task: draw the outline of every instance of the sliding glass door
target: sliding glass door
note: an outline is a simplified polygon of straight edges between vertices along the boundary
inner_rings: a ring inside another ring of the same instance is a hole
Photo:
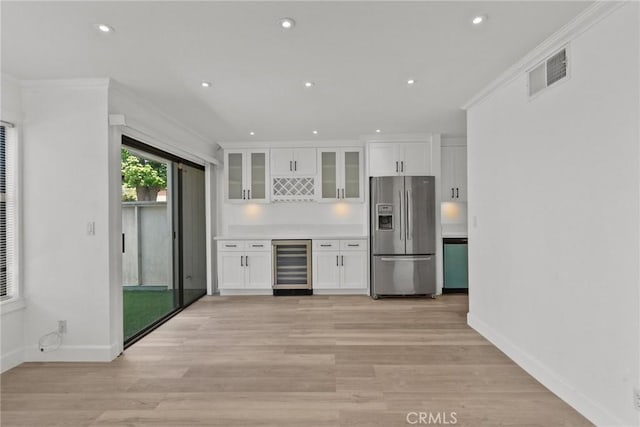
[[[123,292],[123,325],[125,346],[140,338],[183,308],[206,293],[205,203],[204,168],[123,136],[122,157],[122,194]]]

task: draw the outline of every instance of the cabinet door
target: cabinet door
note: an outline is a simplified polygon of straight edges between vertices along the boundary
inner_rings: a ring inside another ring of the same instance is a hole
[[[441,153],[441,199],[444,201],[451,200],[455,200],[456,192],[455,194],[456,180],[456,153],[453,146],[443,146]]]
[[[245,252],[245,288],[250,289],[272,289],[271,260],[271,252],[261,251],[263,252]]]
[[[455,186],[455,199],[458,201],[467,201],[467,146],[456,146],[453,147],[455,154],[454,178]]]
[[[342,167],[341,180],[342,185],[340,197],[346,200],[356,201],[360,201],[364,200],[363,196],[362,167],[362,149],[344,149],[341,153],[341,165]]]
[[[269,196],[269,187],[268,183],[269,175],[267,172],[268,164],[268,152],[266,151],[252,151],[247,153],[247,181],[246,185],[247,189],[247,199],[254,201],[267,201]]]
[[[316,174],[316,148],[300,148],[294,150],[293,159],[294,163],[293,165],[294,173],[297,175],[301,175],[308,176]]]
[[[339,271],[339,252],[335,251],[328,251],[324,252],[318,252],[313,254],[313,289],[337,289],[340,287],[339,282],[340,278]]]
[[[392,176],[400,174],[399,144],[395,143],[371,143],[369,146],[369,176]]]
[[[220,289],[242,289],[244,286],[244,275],[245,267],[240,263],[244,264],[243,259],[244,254],[240,252],[220,252],[219,255],[220,262],[218,267],[219,271],[219,285]]]
[[[339,153],[336,149],[328,150],[319,149],[318,152],[319,172],[320,172],[318,193],[321,200],[337,200],[339,196],[338,191],[339,181],[339,167],[338,163]]]
[[[245,168],[245,156],[243,151],[230,151],[226,153],[226,176],[227,180],[226,193],[227,200],[232,201],[242,201],[243,199]]]
[[[357,252],[342,252],[340,262],[341,266],[340,273],[341,288],[352,289],[366,289],[367,285],[366,280],[366,258],[367,252]]]
[[[431,142],[421,142],[417,143],[402,143],[401,175],[410,176],[415,176],[430,175],[431,171]]]
[[[294,174],[294,166],[293,162],[294,160],[293,149],[283,149],[280,148],[276,149],[270,149],[270,172],[272,176],[290,176]]]

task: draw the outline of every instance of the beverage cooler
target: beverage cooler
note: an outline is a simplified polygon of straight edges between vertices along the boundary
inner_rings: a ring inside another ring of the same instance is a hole
[[[308,294],[312,294],[311,271],[311,240],[272,240],[273,252],[273,285],[274,295]]]

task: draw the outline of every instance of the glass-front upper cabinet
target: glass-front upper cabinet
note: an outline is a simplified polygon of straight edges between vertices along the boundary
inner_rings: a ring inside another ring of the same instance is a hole
[[[269,202],[269,179],[267,167],[269,163],[268,156],[268,150],[227,150],[225,166],[226,172],[226,200],[230,202]]]
[[[324,149],[318,149],[318,167],[320,175],[319,183],[320,187],[318,193],[320,197],[320,201],[338,201],[342,200],[346,201],[359,202],[363,201],[362,156],[363,150],[360,148],[334,148]]]

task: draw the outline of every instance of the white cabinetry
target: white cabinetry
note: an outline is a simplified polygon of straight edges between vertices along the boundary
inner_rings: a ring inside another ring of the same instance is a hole
[[[457,145],[455,146],[443,146],[441,151],[442,161],[442,201],[467,201],[467,153],[466,146]]]
[[[369,143],[368,155],[369,161],[369,176],[412,176],[431,175],[432,143],[427,141],[425,142],[373,142]]]
[[[366,240],[362,239],[355,240],[313,240],[313,290],[358,290],[367,291],[367,257]]]
[[[270,193],[269,188],[269,175],[267,170],[269,163],[269,150],[225,150],[225,156],[226,184],[225,199],[230,202],[268,202]]]
[[[291,149],[279,148],[271,149],[271,176],[312,176],[316,174],[316,148],[295,148]]]
[[[230,290],[268,290],[272,289],[271,260],[271,243],[267,240],[248,241],[227,240],[218,242],[218,286],[221,291]]]
[[[334,201],[339,200],[359,202],[364,200],[364,188],[362,176],[362,154],[363,150],[360,148],[323,148],[318,150],[318,169],[319,173],[318,186],[316,193],[320,201]]]

